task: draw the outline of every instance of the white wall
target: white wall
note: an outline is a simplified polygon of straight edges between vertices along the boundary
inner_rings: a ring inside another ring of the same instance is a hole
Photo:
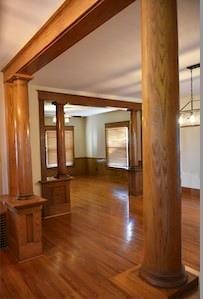
[[[105,123],[108,123],[124,121],[129,121],[130,119],[130,112],[124,111],[116,111],[114,112],[110,112],[87,117],[86,122],[86,145],[87,145],[86,149],[87,157],[92,158],[105,158]]]
[[[3,74],[4,73],[0,72],[0,178],[1,182],[0,183],[2,190],[2,194],[7,194],[8,192],[8,181],[7,162],[7,146],[6,133],[5,114],[5,102],[4,89],[3,78]]]
[[[181,164],[181,184],[183,187],[196,188],[200,189],[200,127],[196,126],[198,127],[188,127],[180,128],[180,144]],[[189,97],[185,97],[181,99],[180,104],[180,108],[184,106],[189,100]],[[194,107],[196,108],[200,108],[200,101],[196,102],[195,101]],[[197,95],[195,95],[193,99],[198,100],[201,98]],[[190,109],[190,106],[188,106],[188,109]]]
[[[198,188],[199,190],[200,186],[200,127],[185,127],[180,129],[180,141],[181,163],[181,183],[183,187]]]
[[[86,118],[84,117],[79,118],[77,117],[71,117],[69,122],[68,125],[69,126],[73,126],[74,128],[74,150],[75,158],[81,158],[86,157]],[[46,117],[45,124],[48,125],[55,125],[57,124],[53,123],[53,117]]]

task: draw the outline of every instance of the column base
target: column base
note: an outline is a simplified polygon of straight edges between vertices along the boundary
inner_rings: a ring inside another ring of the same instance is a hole
[[[182,267],[182,271],[177,275],[156,275],[148,271],[147,271],[141,267],[139,273],[141,278],[145,280],[152,285],[156,287],[167,288],[174,288],[179,287],[186,283],[188,279],[187,273],[185,271],[184,267]]]
[[[129,173],[128,177],[129,182],[128,186],[129,191],[129,195],[135,196],[142,195],[143,193],[143,173],[142,168],[141,166],[137,166],[135,167],[130,167],[128,171]]]
[[[46,200],[40,197],[32,195],[29,199],[21,200],[15,198],[11,196],[5,196],[4,200],[7,206],[8,222],[8,241],[10,252],[15,255],[16,259],[19,261],[23,261],[41,255],[42,251],[42,235],[41,220],[42,222],[41,214],[42,206]]]
[[[140,276],[140,266],[136,266],[120,274],[119,274],[112,278],[112,282],[126,293],[133,298],[152,299],[156,298],[163,299],[172,299],[172,298],[176,299],[185,294],[192,291],[196,294],[198,292],[197,287],[198,289],[198,276],[192,273],[192,269],[186,267],[187,278],[186,282],[179,287],[173,288],[162,288],[153,286],[145,281]]]

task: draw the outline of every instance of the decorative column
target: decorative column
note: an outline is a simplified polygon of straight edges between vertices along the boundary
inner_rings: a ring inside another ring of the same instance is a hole
[[[58,103],[54,103],[56,106],[56,121],[57,141],[57,157],[58,167],[57,174],[57,178],[62,178],[66,176],[67,174],[66,160],[65,143],[65,138],[64,119],[64,104]]]
[[[197,287],[198,278],[187,272],[182,264],[181,223],[181,206],[179,132],[178,120],[179,110],[179,85],[178,52],[177,7],[176,0],[165,1],[161,0],[141,0],[142,10],[142,81],[143,103],[143,160],[144,182],[143,208],[144,220],[144,258],[141,265],[116,276],[113,281],[133,297],[152,299],[157,298],[180,298],[183,293],[193,287]]]
[[[130,165],[131,167],[135,167],[138,166],[138,140],[137,142],[138,137],[137,120],[137,111],[135,110],[131,110],[130,113],[130,141],[131,139],[130,146]]]
[[[8,234],[10,251],[14,254],[18,260],[23,260],[37,256],[42,253],[41,228],[41,214],[42,204],[46,201],[40,197],[33,195],[32,173],[31,154],[29,127],[29,115],[28,92],[28,82],[32,77],[25,75],[17,74],[11,78],[10,83],[5,83],[6,95],[7,117],[8,147],[9,157],[9,173],[10,195],[4,197],[4,200],[8,208]]]
[[[138,158],[138,125],[137,121],[138,113],[136,110],[131,110],[130,113],[130,157],[129,178],[129,195],[134,195],[134,196],[142,194],[142,167],[139,163]]]
[[[185,283],[187,279],[184,268],[182,264],[181,247],[181,228],[180,167],[179,132],[178,120],[179,110],[179,84],[178,51],[177,8],[176,0],[169,1],[155,0],[142,0],[142,74],[143,78],[142,82],[143,98],[143,144],[144,196],[143,203],[145,241],[144,246],[144,258],[140,272],[141,276],[150,283],[159,287],[177,287]]]
[[[57,172],[56,176],[42,181],[40,182],[42,186],[42,195],[48,200],[44,206],[43,214],[45,218],[48,218],[70,213],[71,206],[70,203],[70,182],[72,178],[68,173],[66,162],[65,139],[64,111],[65,102],[62,103],[58,102],[52,102],[56,107],[56,124],[57,146],[57,164],[58,162]]]
[[[24,199],[33,195],[32,169],[31,164],[31,151],[30,140],[29,119],[29,115],[28,92],[28,81],[32,79],[30,76],[17,76],[13,78],[13,100],[15,115],[16,144],[16,158],[18,167],[17,168],[17,175],[19,179],[18,182],[18,192],[17,197],[20,199]]]
[[[178,287],[184,284],[188,279],[182,264],[181,245],[181,210],[180,165],[179,132],[178,118],[179,114],[179,80],[178,55],[177,0],[166,1],[158,0],[142,0],[142,79],[143,101],[143,143],[144,149],[143,153],[144,169],[144,204],[143,208],[144,216],[144,232],[145,236],[144,253],[144,259],[140,271],[140,276],[153,285],[167,288]]]

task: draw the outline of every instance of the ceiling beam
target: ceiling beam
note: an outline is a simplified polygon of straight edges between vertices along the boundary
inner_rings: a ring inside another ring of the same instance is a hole
[[[14,75],[12,74],[20,73],[32,75],[79,41],[129,5],[136,0],[66,0],[60,8],[55,13],[22,49],[3,69],[4,76],[4,80],[7,81]]]
[[[54,101],[63,104],[67,104],[78,105],[96,107],[112,107],[125,108],[129,110],[142,110],[142,104],[140,103],[131,102],[127,101],[113,100],[101,98],[91,97],[87,96],[75,95],[59,93],[46,91],[40,91],[39,89],[38,93],[38,97],[40,100],[47,101]]]

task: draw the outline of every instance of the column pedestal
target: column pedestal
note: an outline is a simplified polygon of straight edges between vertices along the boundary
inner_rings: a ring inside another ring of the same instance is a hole
[[[14,197],[8,196],[4,196],[4,200],[7,206],[8,222],[8,237],[9,249],[13,255],[14,254],[18,261],[22,261],[28,259],[38,256],[42,253],[42,238],[41,215],[42,205],[47,201],[40,197],[36,196],[32,196],[27,200],[19,200]]]
[[[70,182],[72,179],[72,177],[68,176],[65,178],[58,179],[54,178],[50,178],[45,181],[40,181],[41,184],[42,196],[47,199],[47,201],[44,206],[43,213],[43,217],[48,218],[66,214],[70,213],[71,209],[70,198]]]
[[[135,167],[130,167],[128,171],[129,173],[129,195],[132,196],[138,196],[143,194],[143,173],[142,166],[133,166]]]
[[[22,261],[27,259],[36,257],[42,253],[41,220],[41,213],[42,205],[46,200],[40,197],[33,195],[33,186],[31,160],[30,130],[29,127],[29,112],[28,89],[28,83],[32,78],[31,76],[24,74],[14,74],[7,83],[5,83],[7,115],[8,148],[9,166],[9,195],[4,198],[7,206],[8,222],[8,240],[10,252],[15,255],[18,261]]]

